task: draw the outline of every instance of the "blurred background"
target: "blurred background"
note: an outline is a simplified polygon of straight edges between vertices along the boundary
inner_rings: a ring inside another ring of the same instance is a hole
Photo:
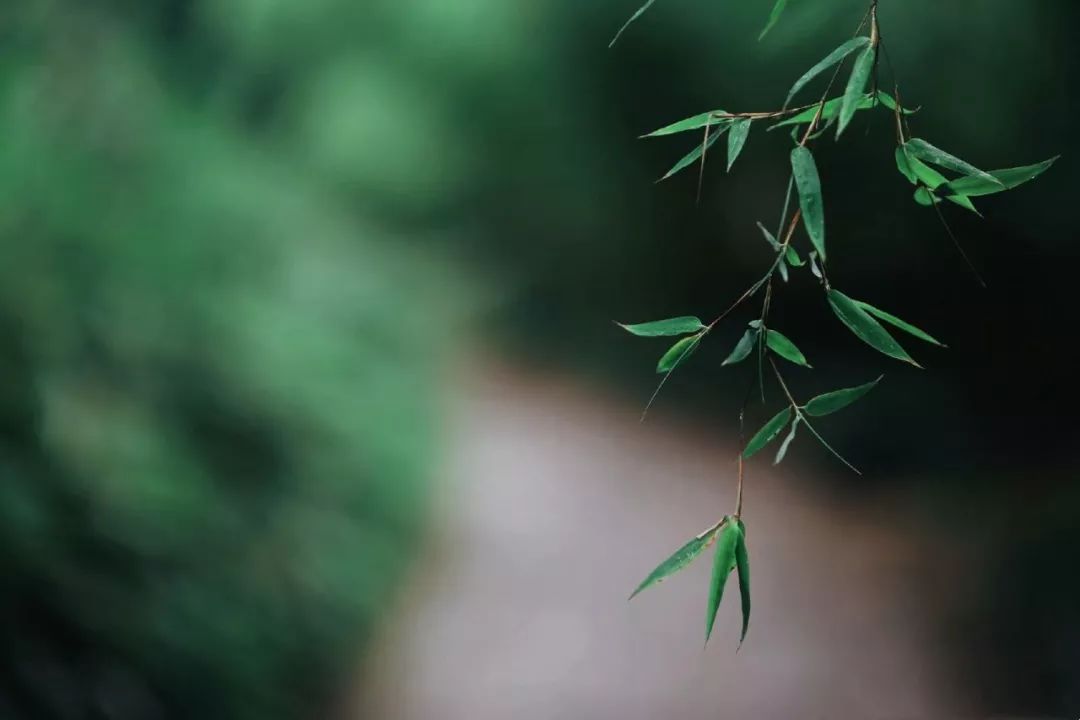
[[[800,397],[887,376],[862,404],[820,423],[828,438],[865,473],[856,477],[803,437],[779,469],[762,457],[748,466],[746,513],[755,582],[752,630],[737,656],[737,603],[727,597],[710,647],[700,648],[708,561],[628,604],[625,596],[660,559],[733,507],[738,411],[753,369],[718,367],[755,310],[737,312],[668,384],[645,425],[638,423],[664,343],[629,337],[611,323],[693,314],[711,318],[759,275],[771,256],[754,222],[776,223],[787,179],[787,136],[757,128],[731,174],[713,157],[696,204],[696,171],[653,183],[699,140],[689,135],[640,142],[638,135],[705,109],[774,110],[802,71],[852,34],[866,0],[801,0],[762,43],[756,40],[772,3],[661,0],[609,50],[612,34],[637,7],[631,0],[5,0],[0,18],[0,719],[313,718],[852,718],[1077,717],[1080,698],[1080,526],[1075,389],[1075,179],[1079,4],[1071,0],[881,0],[881,28],[917,134],[987,169],[1064,156],[1040,181],[978,203],[985,219],[949,206],[946,216],[990,287],[978,285],[931,210],[917,206],[894,164],[890,114],[861,112],[839,146],[824,137],[816,152],[825,184],[832,283],[929,330],[952,349],[906,344],[927,371],[893,363],[862,345],[832,318],[811,275],[798,270],[773,303],[772,323],[796,340],[816,370],[788,372]],[[782,402],[775,390],[748,409],[747,424],[760,425]]]

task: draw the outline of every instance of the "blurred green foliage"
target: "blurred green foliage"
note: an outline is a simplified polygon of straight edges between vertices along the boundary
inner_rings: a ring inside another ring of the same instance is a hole
[[[463,296],[450,272],[402,241],[403,228],[357,200],[427,207],[444,182],[430,147],[387,163],[371,133],[422,133],[430,127],[415,96],[398,91],[395,81],[302,34],[339,28],[320,3],[39,2],[5,5],[0,40],[0,331],[0,574],[5,585],[0,607],[0,716],[7,718],[311,718],[350,671],[420,532],[438,414],[438,374]],[[281,76],[307,77],[289,112],[263,109]],[[408,180],[421,165],[432,181],[426,189]],[[287,114],[294,125],[288,133],[271,126]],[[324,55],[305,67],[303,53]]]

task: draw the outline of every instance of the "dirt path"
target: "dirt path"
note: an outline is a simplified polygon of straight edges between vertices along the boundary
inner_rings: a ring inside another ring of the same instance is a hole
[[[958,702],[935,659],[940,654],[920,619],[916,583],[918,548],[907,539],[897,511],[863,507],[837,508],[799,478],[799,452],[781,469],[762,474],[768,463],[756,463],[746,505],[753,576],[754,615],[746,645],[737,655],[738,594],[725,598],[712,642],[702,651],[707,560],[628,604],[625,596],[658,560],[732,507],[734,448],[659,414],[645,426],[637,424],[637,408],[562,379],[494,371],[464,383],[450,468],[439,489],[438,524],[426,557],[416,566],[404,603],[386,625],[370,662],[356,717],[413,720],[743,718],[753,720],[805,718],[900,719],[958,717]]]

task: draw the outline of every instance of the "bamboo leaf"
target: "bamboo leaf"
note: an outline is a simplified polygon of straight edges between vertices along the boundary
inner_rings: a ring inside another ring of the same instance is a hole
[[[631,24],[637,20],[654,4],[655,0],[646,0],[646,2],[624,23],[610,42],[609,44],[609,48],[613,47],[623,33]]]
[[[805,265],[805,262],[793,246],[789,245],[786,250],[785,256],[787,263],[793,267],[801,267]]]
[[[757,222],[757,225],[767,242],[775,251],[779,252],[782,246],[773,235],[761,222]]]
[[[880,376],[875,381],[854,387],[841,389],[813,397],[805,406],[804,411],[808,414],[815,417],[829,415],[845,408],[857,401],[876,387],[884,376]]]
[[[658,363],[656,372],[659,374],[673,372],[697,347],[704,333],[699,333],[694,335],[688,336],[683,338],[677,342],[663,355]]]
[[[711,636],[716,616],[723,594],[727,578],[736,564],[736,548],[741,533],[733,518],[726,516],[720,529],[714,557],[714,563],[711,581],[706,620],[706,644]]]
[[[728,138],[728,161],[727,170],[730,171],[745,145],[752,125],[752,120],[748,118],[740,118],[733,123]]]
[[[1033,165],[990,171],[989,172],[998,182],[992,183],[979,176],[967,176],[950,182],[943,188],[938,189],[944,193],[956,193],[970,197],[989,195],[1017,187],[1038,177],[1051,167],[1060,156]]]
[[[908,155],[904,145],[899,145],[895,152],[895,158],[897,167],[900,173],[909,180],[910,184],[918,184],[919,180],[912,166],[911,159]]]
[[[750,584],[750,571],[746,541],[746,529],[741,519],[738,520],[739,536],[737,540],[735,551],[735,557],[740,589],[742,618],[742,627],[740,637],[740,647],[745,639],[750,619],[751,607]]]
[[[616,323],[620,327],[634,335],[644,337],[677,336],[697,332],[705,328],[701,320],[693,316],[682,316],[673,318],[636,324],[628,324]]]
[[[801,366],[807,367],[811,367],[802,352],[796,347],[792,341],[778,331],[769,329],[767,332],[767,346],[783,358]]]
[[[664,136],[701,129],[708,125],[718,128],[722,126],[730,124],[730,120],[716,117],[727,114],[724,110],[709,111],[680,120],[641,136],[639,138],[648,138]]]
[[[800,415],[796,415],[795,419],[792,423],[789,433],[781,445],[774,460],[774,465],[780,464],[785,457],[792,442],[796,436],[798,427],[802,419]]]
[[[697,143],[693,149],[673,166],[664,176],[660,178],[657,182],[661,182],[671,177],[682,170],[694,164],[715,142],[724,132],[726,128],[710,134],[707,140]]]
[[[904,331],[926,342],[942,347],[947,347],[945,344],[939,341],[924,331],[897,317],[864,302],[856,301],[857,305],[875,317]]]
[[[924,140],[917,138],[913,138],[906,143],[909,154],[931,164],[966,175],[975,176],[995,185],[1003,186],[1003,183],[992,175],[936,147]]]
[[[828,290],[828,301],[835,314],[858,338],[883,354],[921,368],[884,328],[881,324],[864,310],[853,300],[837,290]]]
[[[809,260],[812,274],[819,279],[823,279],[823,274],[820,269],[817,263],[816,258],[816,251],[812,251],[809,256]]]
[[[759,332],[757,329],[751,328],[745,332],[728,358],[723,361],[722,366],[726,366],[736,364],[743,361],[750,355],[757,340]]]
[[[790,90],[784,104],[785,110],[795,95],[818,76],[844,60],[851,53],[863,48],[869,44],[869,38],[865,36],[859,36],[844,43],[815,65],[796,81]]]
[[[719,523],[704,533],[692,539],[656,567],[634,591],[630,596],[631,600],[644,590],[685,568],[705,550],[716,539]]]
[[[776,0],[769,17],[768,22],[760,34],[758,40],[761,41],[765,36],[778,22],[786,6],[788,0]]]
[[[781,432],[791,418],[792,412],[790,406],[785,408],[768,421],[751,439],[747,444],[743,452],[743,457],[747,459],[766,446]]]
[[[844,93],[839,118],[837,133],[837,139],[842,134],[859,108],[860,100],[865,97],[865,88],[875,64],[876,56],[876,49],[871,44],[856,59]]]
[[[798,146],[791,151],[791,163],[802,211],[803,221],[811,241],[824,263],[826,258],[825,241],[825,222],[820,179],[815,161],[812,154],[806,147]]]

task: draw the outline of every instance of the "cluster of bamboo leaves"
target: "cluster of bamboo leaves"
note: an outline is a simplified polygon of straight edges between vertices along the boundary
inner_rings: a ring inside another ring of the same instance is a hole
[[[772,462],[781,463],[801,427],[848,467],[857,472],[822,436],[810,422],[847,408],[872,390],[882,379],[821,394],[800,405],[794,398],[773,358],[810,369],[811,363],[789,336],[766,325],[774,276],[787,283],[792,271],[807,267],[822,287],[825,302],[835,316],[856,338],[887,357],[921,367],[896,338],[896,332],[942,348],[944,344],[925,331],[865,301],[851,297],[832,286],[826,272],[827,255],[825,212],[821,179],[810,143],[835,126],[837,141],[860,111],[882,108],[895,115],[897,131],[896,165],[901,175],[916,187],[914,198],[919,205],[936,207],[944,200],[978,213],[972,198],[999,193],[1033,180],[1051,167],[1057,158],[1027,166],[985,171],[909,133],[908,117],[916,111],[903,107],[896,97],[877,87],[876,72],[880,39],[875,3],[871,3],[869,31],[842,44],[803,74],[792,86],[779,112],[735,113],[717,109],[682,119],[642,136],[649,139],[702,130],[704,136],[659,179],[664,180],[700,162],[704,171],[705,156],[720,137],[727,134],[726,169],[730,172],[746,146],[755,123],[769,122],[769,130],[789,128],[794,146],[790,154],[790,179],[780,225],[775,234],[758,222],[763,237],[775,254],[770,269],[727,310],[709,324],[692,315],[620,326],[636,336],[678,338],[659,358],[655,371],[664,376],[657,393],[672,373],[688,360],[710,332],[736,307],[767,287],[761,317],[750,321],[721,366],[733,366],[757,355],[759,384],[764,388],[763,362],[768,358],[788,402],[749,439],[741,450],[739,504],[734,512],[688,542],[654,570],[630,597],[687,566],[710,545],[716,545],[706,622],[706,641],[710,635],[728,575],[737,568],[741,592],[743,620],[741,639],[745,638],[750,616],[749,568],[745,526],[741,518],[742,460],[750,458],[784,435]],[[791,109],[791,103],[811,82],[832,69],[834,82],[846,60],[854,57],[843,92],[829,98],[833,81],[818,102]],[[800,223],[810,244],[805,258],[793,244],[794,234]],[[787,0],[776,1],[762,36],[777,23]],[[626,22],[620,33],[654,3],[649,0]],[[788,226],[788,215],[793,193],[799,205]]]

